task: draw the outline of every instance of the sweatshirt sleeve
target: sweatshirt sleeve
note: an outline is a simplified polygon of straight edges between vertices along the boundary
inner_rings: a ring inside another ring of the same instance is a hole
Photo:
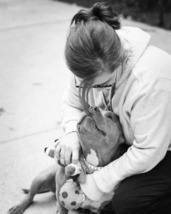
[[[150,170],[158,164],[164,157],[166,153],[171,142],[171,80],[164,78],[157,78],[149,83],[147,87],[141,88],[141,93],[137,93],[138,95],[132,104],[132,108],[130,114],[130,124],[132,128],[134,135],[134,141],[132,146],[128,150],[125,154],[102,169],[94,173],[93,176],[98,188],[103,192],[109,192],[115,189],[119,182],[128,177],[133,175],[142,173],[146,172]]]
[[[75,87],[75,82],[74,75],[72,74],[70,74],[69,79],[66,90],[63,95],[62,100],[63,101],[62,108],[62,126],[64,130],[65,134],[67,134],[69,133],[77,130],[77,124],[80,119],[81,115],[83,110],[79,99],[79,92],[78,88]]]

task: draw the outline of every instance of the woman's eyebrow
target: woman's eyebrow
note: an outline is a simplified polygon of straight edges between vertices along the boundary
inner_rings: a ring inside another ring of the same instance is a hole
[[[107,81],[100,84],[96,84],[96,87],[98,85],[102,86],[107,84],[111,82],[109,81],[112,79],[107,80]]]
[[[110,84],[111,77],[110,79],[102,83],[96,84],[93,86],[104,86],[108,84],[109,82]],[[77,86],[80,85],[80,81],[81,81],[79,78],[74,76],[75,82],[75,83]],[[78,81],[78,82],[77,83],[77,81]],[[112,84],[112,83],[111,82],[111,84]]]

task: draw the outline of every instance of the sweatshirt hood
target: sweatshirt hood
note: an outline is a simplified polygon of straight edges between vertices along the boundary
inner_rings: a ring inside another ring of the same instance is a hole
[[[146,49],[149,43],[151,36],[147,33],[138,28],[134,27],[122,27],[121,29],[117,30],[116,31],[116,32],[119,37],[124,48],[128,53],[128,59],[125,65],[123,73],[118,81],[117,80],[116,87],[119,87],[127,78],[138,61],[139,60]]]

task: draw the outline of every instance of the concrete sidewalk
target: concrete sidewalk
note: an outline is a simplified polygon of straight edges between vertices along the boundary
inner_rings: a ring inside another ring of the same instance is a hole
[[[0,7],[0,88],[0,164],[0,213],[6,213],[11,206],[17,203],[22,199],[23,195],[21,188],[28,188],[32,179],[41,171],[54,162],[43,154],[44,147],[53,144],[54,140],[63,134],[60,125],[60,116],[61,96],[66,84],[67,70],[63,56],[66,34],[71,18],[78,10],[77,6],[49,0],[29,0],[25,1],[21,0],[0,0]],[[46,194],[35,197],[35,204],[28,209],[25,213],[55,213],[55,198],[50,192]]]
[[[60,118],[61,96],[65,88],[68,70],[65,64],[63,55],[66,36],[70,21],[72,17],[80,8],[77,6],[51,0],[0,0],[0,100],[0,182],[0,213],[4,214],[13,205],[17,203],[24,197],[21,188],[28,188],[33,178],[42,170],[55,162],[43,154],[44,147],[53,144],[54,139],[58,138],[63,133],[60,126]],[[138,26],[150,33],[152,36],[152,43],[166,50],[171,53],[171,32],[143,24],[127,20],[123,20],[123,24],[128,25]],[[43,214],[55,213],[55,197],[50,192],[42,195],[36,196],[35,202],[25,213],[37,214],[39,212]]]

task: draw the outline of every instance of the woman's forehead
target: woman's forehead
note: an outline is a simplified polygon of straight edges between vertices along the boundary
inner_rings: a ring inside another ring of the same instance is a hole
[[[97,85],[106,84],[110,82],[114,79],[115,75],[115,72],[111,73],[106,72],[102,73],[98,76],[96,77],[93,84]]]
[[[116,73],[115,75],[115,72],[111,73],[105,72],[102,73],[101,71],[100,75],[95,78],[93,84],[97,85],[104,84],[111,82],[115,77]],[[77,82],[80,83],[82,82],[82,78],[76,77]]]

